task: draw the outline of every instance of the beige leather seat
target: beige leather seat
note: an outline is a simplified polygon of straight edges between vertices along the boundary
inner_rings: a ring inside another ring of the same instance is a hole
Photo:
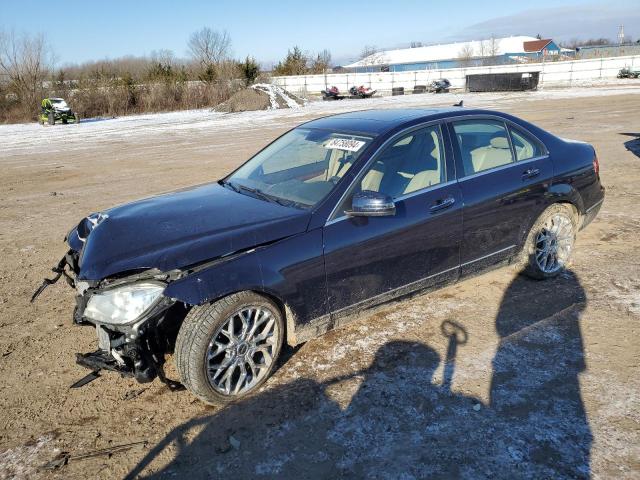
[[[477,148],[471,151],[471,159],[474,171],[477,172],[493,168],[511,163],[513,160],[508,139],[503,136],[498,136],[491,139],[489,146]]]
[[[441,156],[437,133],[434,131],[427,135],[423,135],[414,139],[416,143],[413,151],[405,152],[403,156],[397,157],[392,154],[382,158],[366,174],[361,183],[361,189],[366,190],[380,191],[382,183],[386,181],[387,189],[396,196],[409,193],[423,189],[441,182],[441,171],[442,165],[440,160]],[[400,190],[397,188],[401,185]]]

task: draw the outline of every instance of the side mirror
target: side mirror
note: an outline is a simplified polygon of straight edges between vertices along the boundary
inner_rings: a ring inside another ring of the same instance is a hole
[[[391,216],[395,215],[396,211],[395,205],[391,197],[383,193],[364,190],[353,195],[351,210],[344,211],[349,216]]]

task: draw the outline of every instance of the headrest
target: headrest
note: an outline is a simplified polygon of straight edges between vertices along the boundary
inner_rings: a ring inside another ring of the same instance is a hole
[[[491,138],[490,143],[490,144],[493,148],[504,149],[508,149],[510,148],[508,139],[506,137],[502,136],[498,136]]]

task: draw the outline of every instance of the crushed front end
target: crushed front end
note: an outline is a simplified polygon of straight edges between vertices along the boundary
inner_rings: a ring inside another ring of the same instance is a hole
[[[79,276],[82,252],[83,234],[85,228],[95,228],[97,223],[88,226],[83,222],[66,237],[71,248],[52,270],[57,275],[52,279],[45,279],[42,285],[34,294],[32,301],[47,287],[63,277],[76,291],[73,319],[74,324],[95,328],[97,337],[98,349],[92,352],[75,354],[78,364],[93,372],[72,386],[77,387],[84,385],[97,378],[100,370],[115,371],[124,376],[134,377],[138,382],[145,383],[153,381],[156,377],[174,389],[182,388],[180,383],[166,379],[163,369],[166,353],[172,353],[179,328],[188,310],[187,306],[163,295],[165,287],[175,274],[162,272],[152,269],[98,281],[82,280]]]

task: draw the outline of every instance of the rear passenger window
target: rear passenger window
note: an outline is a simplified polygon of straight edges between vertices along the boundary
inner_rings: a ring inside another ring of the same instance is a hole
[[[464,169],[465,176],[508,164],[514,162],[512,152],[510,147],[508,131],[502,122],[490,120],[469,120],[457,122],[453,124]]]
[[[512,127],[510,127],[512,142],[516,153],[516,157],[518,161],[524,160],[541,156],[543,155],[543,150],[539,143],[528,135]]]

